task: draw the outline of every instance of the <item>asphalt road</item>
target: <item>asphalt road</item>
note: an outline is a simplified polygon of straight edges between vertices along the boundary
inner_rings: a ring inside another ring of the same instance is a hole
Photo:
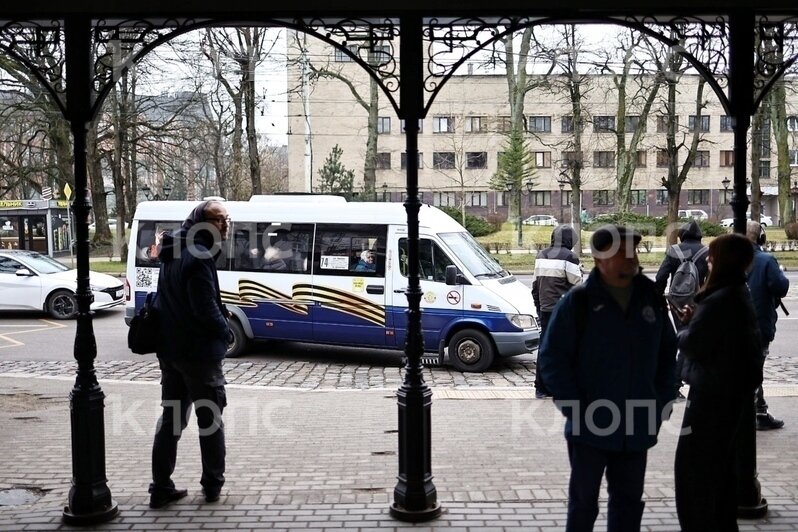
[[[57,360],[70,361],[74,359],[75,322],[50,320],[45,314],[29,313],[1,313],[0,318],[0,360]],[[399,364],[401,353],[397,351],[331,346],[323,346],[293,342],[258,342],[240,360],[264,361],[269,360],[293,360],[309,362],[334,362],[349,365],[378,366],[388,367]],[[124,321],[124,307],[97,313],[93,322],[99,360],[139,360],[143,357],[131,353],[126,346],[127,327]],[[791,316],[784,316],[780,310],[777,336],[771,347],[771,353],[786,357],[798,357],[794,348],[798,343],[798,272],[787,272],[791,285],[790,292],[784,302]],[[532,276],[518,276],[526,284],[531,286]],[[533,360],[535,355],[525,355],[514,360]]]

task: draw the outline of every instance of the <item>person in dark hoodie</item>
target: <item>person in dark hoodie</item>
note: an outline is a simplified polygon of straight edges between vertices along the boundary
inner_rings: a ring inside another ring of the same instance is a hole
[[[218,501],[225,478],[225,444],[222,415],[226,402],[222,364],[229,341],[228,313],[221,300],[215,260],[227,235],[230,222],[225,208],[220,202],[206,201],[196,207],[178,230],[164,236],[158,255],[161,263],[157,297],[162,335],[157,352],[162,375],[161,383],[163,411],[156,428],[152,454],[152,482],[149,487],[151,508],[159,508],[186,496],[187,490],[176,488],[171,478],[175,467],[178,441],[187,424],[193,403],[197,417],[202,463],[201,485],[207,502]]]
[[[534,277],[532,292],[534,302],[540,322],[541,330],[541,342],[554,308],[559,300],[574,286],[582,281],[582,273],[577,254],[572,251],[575,239],[575,231],[571,226],[563,224],[558,226],[552,231],[551,240],[551,246],[540,251],[535,259]],[[535,378],[536,398],[551,397],[550,393],[542,379],[541,372],[537,370]]]
[[[697,220],[691,220],[680,228],[678,232],[679,243],[670,247],[655,277],[655,287],[659,294],[664,294],[668,282],[673,280],[673,276],[683,261],[693,259],[698,275],[698,286],[703,286],[708,275],[707,248],[701,241],[703,236]],[[684,364],[684,358],[681,351],[677,351],[676,374],[677,397],[684,398],[680,390],[683,384],[681,376]],[[681,321],[681,316],[677,314],[675,310],[671,309],[674,324],[677,332],[684,330],[688,326]]]

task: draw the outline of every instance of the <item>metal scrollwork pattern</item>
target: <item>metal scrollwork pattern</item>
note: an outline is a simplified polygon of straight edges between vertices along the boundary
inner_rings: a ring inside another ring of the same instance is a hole
[[[342,53],[350,57],[364,68],[372,73],[395,109],[399,109],[395,96],[400,88],[400,80],[396,58],[397,46],[400,29],[398,20],[388,19],[350,19],[332,21],[324,19],[298,19],[282,21],[286,25],[315,36],[330,44],[337,45]]]
[[[529,17],[484,19],[470,18],[444,19],[433,18],[426,20],[421,34],[427,46],[427,72],[424,79],[424,90],[430,95],[424,107],[428,109],[440,89],[459,67],[480,50],[494,43],[506,35],[520,30],[528,26],[540,23],[546,19]]]
[[[778,79],[782,76],[791,72],[795,73],[798,56],[798,17],[776,19],[763,16],[757,20],[755,31],[755,44],[756,48],[754,80],[755,101],[760,102]]]
[[[96,20],[92,34],[92,43],[94,63],[93,68],[93,102],[112,85],[118,81],[123,72],[133,64],[146,50],[167,39],[174,33],[180,33],[198,26],[199,21],[192,19],[176,19],[154,20],[130,20],[118,21]]]
[[[29,68],[45,87],[63,113],[66,109],[65,62],[65,48],[63,28],[61,22],[57,20],[50,21],[9,21],[0,25],[0,48],[23,63]]]

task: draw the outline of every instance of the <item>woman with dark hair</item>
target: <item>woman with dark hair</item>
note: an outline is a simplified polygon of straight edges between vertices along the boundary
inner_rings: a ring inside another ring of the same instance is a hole
[[[759,334],[752,302],[746,283],[746,273],[753,260],[752,246],[746,238],[737,234],[719,236],[709,244],[708,258],[709,274],[706,282],[696,297],[696,308],[682,307],[678,315],[690,326],[679,337],[679,347],[685,356],[683,378],[691,386],[676,453],[675,469],[676,507],[683,532],[737,531],[737,484],[735,469],[735,456],[749,424],[753,430],[753,393],[762,380],[762,363]]]

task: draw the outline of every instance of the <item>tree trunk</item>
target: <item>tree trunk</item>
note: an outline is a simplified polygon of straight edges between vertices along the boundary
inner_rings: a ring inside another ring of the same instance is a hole
[[[780,225],[784,226],[787,222],[794,222],[796,218],[791,195],[792,185],[790,181],[791,173],[789,151],[789,137],[786,125],[786,91],[783,78],[780,77],[775,83],[769,95],[770,102],[771,124],[775,140],[777,156],[777,176]]]
[[[763,151],[763,132],[766,122],[766,116],[770,113],[767,104],[768,100],[766,97],[762,102],[752,118],[751,129],[751,147],[750,154],[751,160],[750,191],[750,211],[752,220],[759,221],[761,212],[761,193],[759,185],[759,181],[761,162]]]
[[[369,77],[370,89],[368,112],[366,152],[364,163],[364,199],[371,201],[375,200],[376,180],[376,165],[378,138],[377,131],[377,126],[379,114],[379,88],[375,80]]]

